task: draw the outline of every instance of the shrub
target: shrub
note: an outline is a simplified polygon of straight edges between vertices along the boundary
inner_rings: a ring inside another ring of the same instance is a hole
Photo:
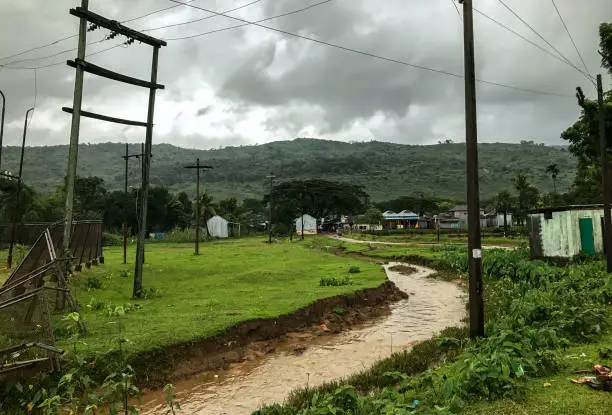
[[[352,266],[350,267],[348,272],[351,273],[359,273],[361,272],[360,267],[356,266]]]
[[[352,281],[349,276],[346,276],[340,279],[333,277],[325,277],[321,278],[319,286],[343,286],[352,285]]]
[[[123,236],[121,235],[110,233],[104,232],[103,235],[103,246],[107,247],[110,246],[122,246],[123,244]]]
[[[86,287],[89,289],[101,289],[102,287],[102,283],[97,277],[93,276],[89,276],[86,281]]]

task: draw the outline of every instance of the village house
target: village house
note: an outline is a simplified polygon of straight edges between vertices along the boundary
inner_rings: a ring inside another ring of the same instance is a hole
[[[400,229],[419,228],[419,215],[413,212],[407,210],[403,210],[398,213],[388,210],[383,213],[383,217],[387,228],[390,229]]]

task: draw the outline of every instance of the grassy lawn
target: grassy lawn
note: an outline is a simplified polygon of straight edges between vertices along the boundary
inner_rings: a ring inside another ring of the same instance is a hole
[[[605,347],[612,347],[612,335],[608,334],[601,339],[598,343],[588,344],[572,347],[562,353],[563,357],[562,362],[565,367],[558,375],[552,377],[533,380],[529,382],[528,389],[525,400],[519,402],[507,399],[490,402],[482,402],[468,407],[463,413],[473,415],[495,414],[502,415],[516,415],[581,414],[609,414],[612,401],[612,394],[608,392],[597,391],[585,385],[578,385],[571,383],[570,379],[588,375],[571,374],[575,370],[592,369],[593,364],[612,365],[612,358],[603,359],[599,357],[598,350]],[[551,383],[550,387],[544,387],[544,383]],[[579,357],[583,352],[587,357]]]
[[[436,233],[411,233],[409,232],[405,234],[385,235],[375,235],[356,233],[348,233],[343,236],[355,239],[383,242],[394,242],[422,244],[452,244],[467,245],[467,234],[441,234],[439,242]],[[494,236],[482,235],[482,244],[500,246],[508,246],[510,247],[519,246],[524,243],[529,243],[526,237],[512,237]]]
[[[102,352],[116,348],[120,322],[124,335],[130,342],[127,347],[129,353],[201,339],[212,335],[229,326],[248,319],[272,317],[292,312],[318,299],[380,285],[386,279],[382,267],[310,249],[302,242],[286,242],[266,245],[260,237],[201,244],[199,256],[193,256],[193,245],[156,243],[147,245],[143,284],[146,289],[153,288],[159,293],[146,300],[132,300],[134,246],[129,249],[127,266],[122,264],[122,251],[120,247],[105,248],[105,265],[95,266],[74,278],[73,290],[82,306],[82,315],[89,329],[89,336],[79,341],[78,349],[85,354]],[[337,287],[319,287],[320,277],[345,277],[351,264],[359,266],[362,272],[350,275],[354,285]],[[107,309],[128,304],[140,307],[127,313],[121,318],[109,316]],[[72,342],[68,336],[59,331],[58,343],[70,351]],[[90,288],[94,278],[103,284],[99,290]],[[130,272],[128,277],[120,276],[125,271]],[[97,311],[94,303],[102,303]]]
[[[444,252],[453,251],[457,249],[462,249],[462,246],[448,245],[441,244],[439,245],[384,245],[373,245],[373,250],[365,244],[341,241],[335,239],[322,236],[318,236],[316,244],[320,246],[328,246],[341,248],[347,253],[357,253],[369,257],[384,259],[389,259],[406,256],[419,256],[428,259],[437,259],[443,256]]]

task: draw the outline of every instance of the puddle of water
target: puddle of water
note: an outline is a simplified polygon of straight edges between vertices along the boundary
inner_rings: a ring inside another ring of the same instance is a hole
[[[205,415],[229,414],[234,415],[250,414],[265,404],[280,402],[294,389],[308,385],[313,386],[363,370],[382,358],[388,357],[391,353],[411,347],[416,342],[425,340],[446,327],[459,324],[465,313],[463,292],[456,284],[427,278],[434,271],[423,267],[409,265],[418,271],[408,276],[389,270],[395,263],[389,263],[385,268],[388,278],[396,284],[398,288],[410,295],[409,299],[391,304],[391,313],[371,324],[333,336],[325,336],[309,341],[308,349],[299,355],[291,354],[279,347],[273,354],[262,360],[232,365],[229,370],[195,376],[190,379],[177,383],[177,400],[181,403],[182,413]],[[167,413],[160,405],[160,393],[144,397],[142,414]]]

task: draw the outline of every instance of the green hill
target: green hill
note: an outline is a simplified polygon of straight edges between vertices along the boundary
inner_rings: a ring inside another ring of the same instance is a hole
[[[195,171],[182,168],[187,164],[194,163],[197,156],[203,162],[215,168],[202,174],[202,184],[217,200],[234,195],[239,199],[262,196],[267,182],[266,176],[273,172],[281,180],[303,178],[317,178],[362,184],[375,201],[385,200],[422,191],[427,196],[442,196],[465,200],[465,146],[461,144],[443,144],[422,146],[377,142],[350,143],[312,139],[297,139],[254,146],[229,147],[215,150],[197,150],[180,148],[165,143],[153,146],[152,173],[152,184],[165,186],[174,191],[195,191]],[[512,188],[511,178],[518,172],[526,172],[541,191],[552,191],[552,181],[543,171],[548,164],[556,163],[560,169],[557,186],[559,192],[567,190],[574,176],[575,160],[566,149],[529,143],[516,144],[486,143],[479,146],[480,191],[483,198],[488,198],[502,190]],[[100,176],[105,180],[107,188],[114,190],[123,188],[125,144],[116,143],[80,145],[78,174],[84,176]],[[67,158],[67,146],[27,147],[24,165],[24,180],[40,192],[52,192],[65,174]],[[3,152],[2,169],[17,172],[19,152],[17,147],[6,147]],[[129,185],[138,186],[140,182],[139,161],[131,158],[129,174]],[[140,145],[129,145],[130,153],[140,153]]]

